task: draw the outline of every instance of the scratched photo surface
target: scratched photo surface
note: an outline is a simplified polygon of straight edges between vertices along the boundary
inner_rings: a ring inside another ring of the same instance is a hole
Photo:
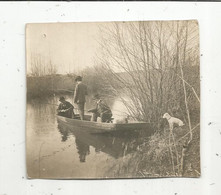
[[[181,177],[200,177],[200,81],[199,38],[199,27],[196,19],[186,21],[147,21],[125,22],[58,23],[26,24],[26,68],[27,96],[26,119],[26,162],[28,178],[75,179],[136,178]]]

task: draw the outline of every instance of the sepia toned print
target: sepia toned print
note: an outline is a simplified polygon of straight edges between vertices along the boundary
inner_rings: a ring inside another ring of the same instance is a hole
[[[28,178],[73,179],[135,178],[176,177],[200,177],[200,71],[199,48],[199,31],[198,22],[194,20],[186,21],[150,21],[128,22],[70,23],[26,24],[27,100],[26,123],[26,152],[27,174]]]

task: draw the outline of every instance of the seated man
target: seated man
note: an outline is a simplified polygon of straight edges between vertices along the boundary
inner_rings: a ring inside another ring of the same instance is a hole
[[[63,116],[68,118],[72,118],[73,111],[74,107],[70,102],[66,101],[64,97],[62,97],[64,96],[60,97],[59,101],[61,102],[59,105],[57,110],[58,114],[58,115]]]
[[[92,120],[96,122],[97,121],[97,117],[100,117],[101,118],[101,122],[109,122],[111,121],[112,113],[110,107],[102,100],[98,94],[94,96],[93,99],[94,100],[96,101],[96,108],[94,109],[89,110],[88,112],[92,112],[93,113]]]

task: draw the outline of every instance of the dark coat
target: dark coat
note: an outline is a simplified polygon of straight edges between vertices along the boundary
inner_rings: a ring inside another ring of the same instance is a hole
[[[82,83],[78,83],[76,86],[74,96],[74,103],[81,104],[85,103],[86,100],[85,97],[87,94],[87,87],[86,85]]]
[[[97,100],[97,104],[95,109],[88,110],[90,111],[88,112],[93,112],[92,120],[95,121],[97,121],[97,117],[100,117],[102,122],[109,122],[111,121],[112,113],[110,108],[104,101],[100,99],[98,102]]]
[[[112,115],[111,109],[110,108],[104,101],[100,99],[97,103],[96,109],[99,114],[111,114]]]
[[[72,115],[74,107],[70,102],[66,101],[63,101],[65,102],[59,104],[57,111],[58,111],[58,115],[70,118],[72,118]]]

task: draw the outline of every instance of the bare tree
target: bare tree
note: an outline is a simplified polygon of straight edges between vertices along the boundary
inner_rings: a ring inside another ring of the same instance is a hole
[[[190,84],[186,69],[199,65],[199,61],[197,61],[199,55],[198,42],[198,35],[197,24],[194,22],[179,21],[167,22],[158,21],[160,22],[142,22],[120,23],[114,23],[112,27],[105,27],[101,29],[103,37],[101,44],[102,54],[100,57],[100,62],[107,71],[109,76],[104,76],[111,84],[113,93],[120,95],[122,100],[130,113],[136,119],[148,121],[158,121],[163,112],[170,111],[174,108],[181,109],[185,106],[184,99],[193,98],[189,93],[194,91],[195,95],[200,92],[194,89],[194,82],[199,78],[198,72],[194,75]],[[190,88],[181,90],[184,82]],[[130,98],[131,102],[125,99],[125,95]],[[186,113],[183,117],[187,117]],[[186,96],[184,92],[186,90]]]
[[[101,29],[103,36],[101,44],[102,54],[99,58],[104,70],[106,70],[105,79],[108,79],[111,86],[111,90],[114,95],[119,96],[127,108],[129,113],[136,119],[158,123],[163,113],[168,112],[173,115],[177,115],[185,121],[189,127],[189,132],[186,134],[191,136],[185,146],[186,148],[192,139],[192,130],[197,127],[192,128],[191,111],[198,108],[198,118],[199,116],[200,97],[199,82],[199,41],[198,26],[196,21],[176,21],[166,22],[160,21],[158,22],[141,22],[119,23],[114,23],[112,27],[105,27]],[[182,175],[185,151],[178,147],[178,140],[175,139],[173,132],[170,132],[168,146],[174,175]],[[195,123],[199,122],[199,118]]]
[[[57,69],[56,65],[54,65],[50,59],[48,60],[46,60],[46,58],[38,54],[31,54],[31,75],[34,76],[38,76],[55,75],[57,73]]]

